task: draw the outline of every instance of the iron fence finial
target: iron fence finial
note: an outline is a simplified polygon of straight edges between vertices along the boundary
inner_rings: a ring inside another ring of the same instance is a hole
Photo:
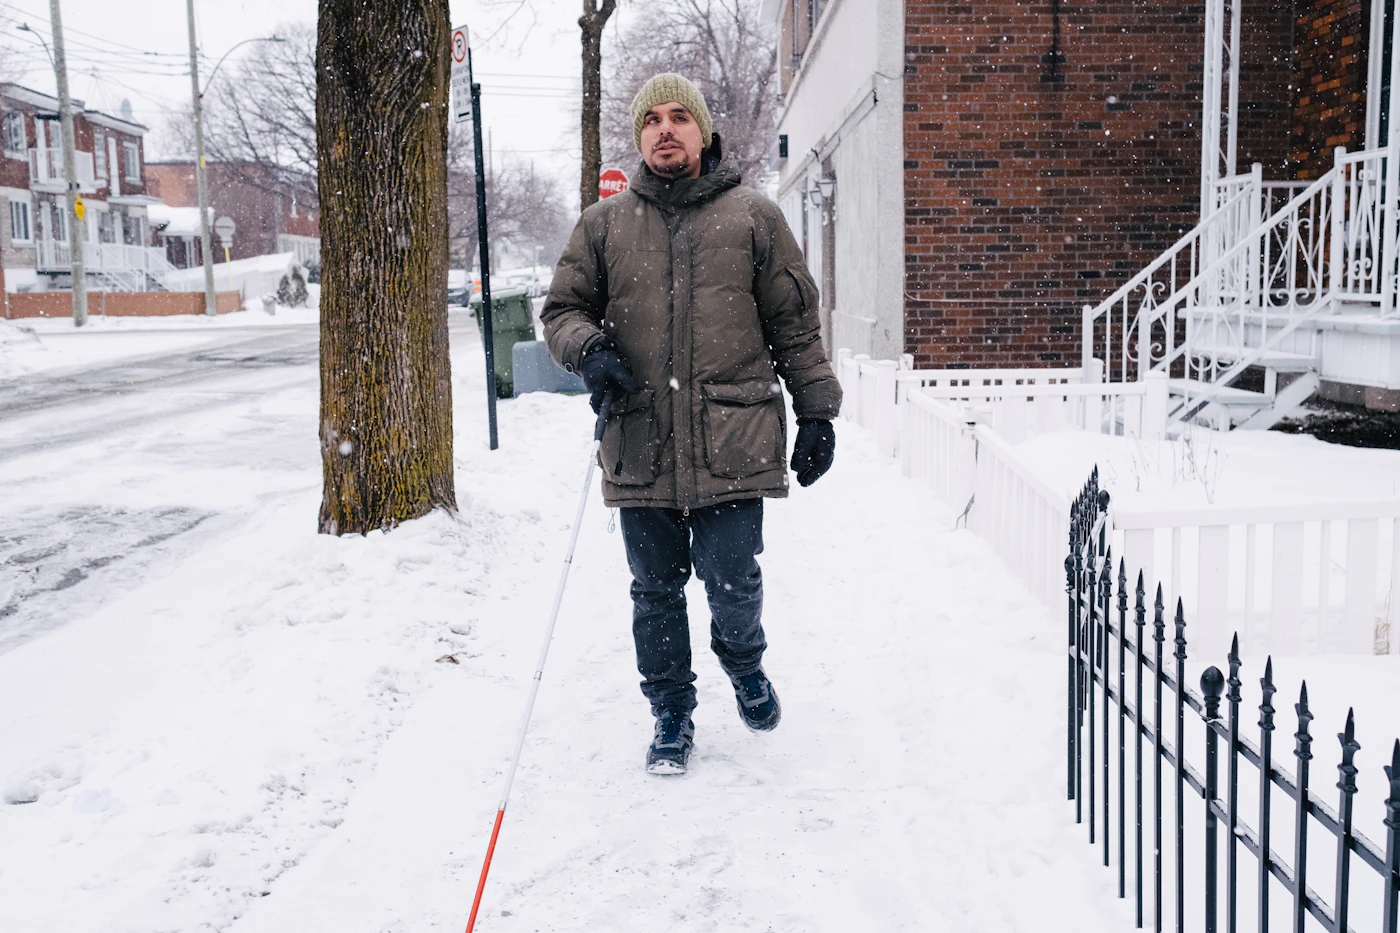
[[[1219,707],[1225,684],[1225,677],[1218,667],[1210,666],[1201,675],[1200,683],[1205,705],[1207,722],[1219,719]]]
[[[1175,614],[1175,625],[1176,635],[1175,640],[1176,650],[1175,657],[1180,661],[1184,661],[1187,656],[1186,648],[1187,642],[1185,635],[1186,625],[1182,600],[1179,597]]]
[[[1260,728],[1267,732],[1272,732],[1275,728],[1273,718],[1276,711],[1271,702],[1273,695],[1278,691],[1273,682],[1272,659],[1270,655],[1266,661],[1265,671],[1260,681],[1261,689],[1261,700],[1260,707],[1261,719],[1259,723]]]
[[[1227,681],[1229,688],[1228,699],[1233,703],[1238,703],[1241,698],[1240,689],[1243,683],[1239,678],[1239,671],[1242,665],[1239,653],[1239,640],[1237,632],[1233,637],[1228,657],[1230,672]]]
[[[1355,780],[1358,770],[1354,764],[1354,756],[1361,746],[1355,737],[1354,709],[1349,709],[1344,731],[1337,735],[1342,747],[1343,757],[1339,769],[1340,780],[1337,786],[1344,794],[1351,795],[1357,793],[1357,786]]]
[[[1298,744],[1296,753],[1299,758],[1306,760],[1311,760],[1313,756],[1310,750],[1312,739],[1309,730],[1309,725],[1315,718],[1308,705],[1306,681],[1301,684],[1299,701],[1295,706],[1299,724],[1298,731],[1295,735]]]

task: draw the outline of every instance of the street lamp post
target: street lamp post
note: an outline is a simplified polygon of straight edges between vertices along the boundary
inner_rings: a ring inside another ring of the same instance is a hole
[[[205,315],[212,316],[217,315],[214,275],[212,267],[212,246],[209,220],[210,208],[203,133],[202,100],[203,93],[198,76],[198,57],[193,0],[187,0],[188,35],[196,153],[196,176],[199,211],[202,260],[205,283]],[[230,48],[214,67],[210,75],[210,83],[223,61],[233,50],[246,43],[257,41],[286,41],[278,37],[247,39]]]

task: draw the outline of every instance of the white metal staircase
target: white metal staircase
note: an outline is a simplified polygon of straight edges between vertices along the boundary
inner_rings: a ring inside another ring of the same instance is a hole
[[[1257,164],[1251,173],[1222,179],[1215,187],[1214,209],[1207,218],[1097,306],[1085,306],[1083,314],[1083,362],[1102,360],[1108,382],[1134,381],[1155,370],[1169,376],[1169,425],[1208,423],[1223,428],[1266,429],[1305,402],[1320,383],[1323,332],[1343,318],[1382,322],[1395,315],[1396,167],[1389,148],[1349,154],[1338,148],[1335,167],[1314,182],[1265,182]],[[1236,384],[1249,370],[1262,371],[1262,387],[1247,388]]]
[[[169,262],[162,248],[125,244],[85,242],[83,246],[84,269],[87,277],[105,290],[123,292],[168,291],[164,278],[176,268]],[[67,242],[47,240],[40,240],[37,245],[37,267],[39,272],[65,273],[71,276],[73,255]]]

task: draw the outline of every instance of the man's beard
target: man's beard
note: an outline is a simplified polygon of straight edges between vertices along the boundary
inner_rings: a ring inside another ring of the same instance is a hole
[[[652,168],[653,173],[660,177],[674,179],[689,174],[691,167],[691,161],[687,153],[682,152],[679,160],[672,162],[667,162]]]

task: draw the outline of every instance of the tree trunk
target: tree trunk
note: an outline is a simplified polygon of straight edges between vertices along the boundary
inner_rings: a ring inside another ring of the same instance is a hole
[[[435,508],[455,509],[450,368],[446,311],[447,229],[448,0],[319,0],[316,116],[323,262],[320,310],[320,421],[324,494],[318,523],[323,534],[364,533],[423,515]]]
[[[604,27],[616,7],[616,0],[603,0],[601,6],[594,0],[583,0],[584,12],[578,21],[582,35],[582,85],[583,91],[581,125],[582,158],[580,188],[580,210],[585,209],[599,200],[598,184],[601,171],[600,111],[601,105],[601,44]]]

